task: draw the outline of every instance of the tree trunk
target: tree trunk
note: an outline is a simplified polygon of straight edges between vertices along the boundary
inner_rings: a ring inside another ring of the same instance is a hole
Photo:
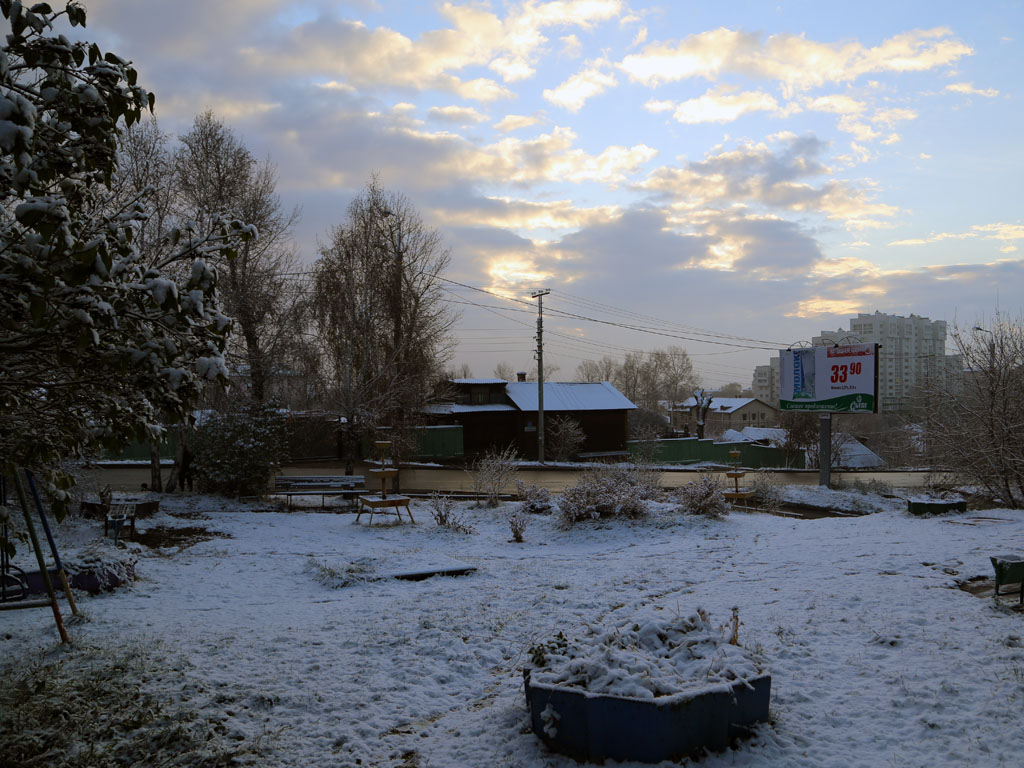
[[[185,448],[185,427],[180,424],[177,428],[177,444],[174,458],[174,462],[166,487],[166,492],[174,492],[178,486],[184,492],[184,479],[181,475],[182,461]]]
[[[159,442],[155,439],[150,439],[150,463],[151,473],[150,490],[156,492],[162,492],[162,482],[160,448]]]

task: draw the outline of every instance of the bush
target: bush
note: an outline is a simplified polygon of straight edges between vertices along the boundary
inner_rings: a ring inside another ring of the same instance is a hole
[[[566,489],[558,502],[563,525],[570,526],[585,519],[595,519],[602,516],[641,517],[647,512],[644,500],[654,498],[660,493],[660,488],[650,486],[650,474],[634,468],[603,467],[584,472],[577,484]]]
[[[527,523],[527,518],[525,514],[517,510],[509,515],[508,521],[514,542],[521,543],[524,541],[523,535],[524,535]]]
[[[500,451],[495,448],[488,450],[483,457],[475,462],[471,471],[473,479],[474,492],[485,499],[485,506],[493,508],[498,506],[500,502],[500,495],[511,480],[517,469],[518,455],[514,447],[510,445]]]
[[[782,490],[782,485],[776,473],[766,468],[761,468],[755,473],[750,487],[754,494],[754,500],[760,509],[773,514],[781,507],[783,499]]]
[[[286,417],[275,404],[245,401],[233,404],[229,411],[211,413],[196,427],[193,443],[195,473],[200,490],[229,496],[260,495],[266,490],[272,474],[287,457]]]
[[[551,459],[558,461],[563,461],[573,458],[583,447],[585,440],[585,433],[577,420],[567,416],[554,416],[545,430],[546,448]]]
[[[437,526],[450,529],[457,532],[466,534],[473,533],[474,529],[458,517],[456,504],[451,497],[434,491],[427,503],[427,507]]]
[[[551,494],[547,489],[534,485],[529,485],[517,479],[516,486],[520,500],[518,511],[529,514],[545,514],[551,512],[554,504]]]
[[[725,516],[728,511],[728,504],[724,494],[722,482],[716,475],[701,473],[699,479],[679,488],[677,492],[677,500],[687,514],[701,515],[710,518],[717,519]]]

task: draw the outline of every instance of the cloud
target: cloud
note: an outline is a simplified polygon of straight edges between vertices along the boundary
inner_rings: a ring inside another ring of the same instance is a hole
[[[916,246],[927,245],[948,240],[962,240],[976,238],[995,240],[1002,243],[1000,250],[1008,253],[1012,253],[1018,250],[1016,242],[1024,239],[1024,225],[998,222],[984,225],[973,225],[970,231],[962,232],[943,232],[931,234],[925,237],[904,239],[890,242],[889,246]]]
[[[577,135],[571,128],[557,126],[550,132],[529,140],[522,140],[510,137],[485,147],[475,155],[480,159],[479,168],[473,169],[497,180],[526,183],[542,180],[553,180],[574,182],[595,181],[613,185],[621,182],[657,155],[657,151],[643,143],[632,147],[610,146],[595,156],[573,147]]]
[[[871,48],[856,42],[824,43],[791,34],[780,34],[766,37],[723,27],[691,35],[678,42],[656,42],[645,47],[642,52],[626,56],[618,66],[634,80],[652,86],[695,77],[714,80],[724,74],[736,74],[773,80],[780,83],[786,96],[830,83],[850,82],[863,75],[884,72],[922,71],[949,64],[974,52],[969,46],[952,38],[949,29],[915,30],[894,36]]]
[[[617,217],[619,210],[617,206],[579,207],[570,200],[536,201],[503,197],[486,197],[462,203],[456,207],[435,209],[435,218],[444,225],[467,227],[471,226],[503,228],[523,233],[533,230],[576,230]]]
[[[489,101],[512,97],[512,92],[491,78],[481,77],[466,81],[458,74],[471,67],[487,66],[508,84],[533,76],[535,63],[547,40],[542,31],[551,26],[589,28],[595,24],[615,17],[621,10],[620,0],[557,0],[545,3],[530,0],[514,5],[503,18],[481,5],[445,3],[438,8],[449,27],[424,31],[415,39],[388,27],[370,27],[359,21],[322,16],[295,26],[257,46],[245,45],[239,52],[248,69],[274,75],[297,74],[350,85],[365,90],[387,87],[454,92],[466,99]]]
[[[501,132],[506,133],[535,125],[540,122],[540,118],[536,116],[528,116],[522,115],[510,114],[505,117],[494,125],[495,129]]]
[[[808,110],[828,112],[843,115],[859,115],[867,108],[865,103],[846,95],[840,94],[832,94],[830,95],[804,100],[803,104]]]
[[[577,35],[571,34],[560,38],[560,42],[562,43],[561,56],[568,58],[578,58],[582,50],[582,44]]]
[[[989,98],[994,98],[998,96],[1000,92],[998,90],[990,88],[986,89],[976,89],[972,83],[964,82],[948,84],[943,90],[946,91],[966,95],[977,95]]]
[[[584,69],[573,75],[560,85],[553,89],[544,89],[543,94],[544,99],[571,112],[576,112],[591,98],[602,93],[609,88],[615,87],[618,83],[613,75],[605,71],[610,65],[606,59],[600,59],[588,63]]]
[[[760,91],[737,92],[734,88],[727,86],[721,86],[708,90],[700,97],[682,102],[675,106],[673,116],[676,121],[686,124],[709,122],[723,123],[734,121],[745,114],[758,111],[777,113],[781,112],[778,102],[770,95]]]
[[[726,207],[741,203],[754,203],[770,209],[822,214],[828,219],[842,221],[848,229],[888,226],[885,220],[899,212],[896,207],[876,201],[870,185],[828,178],[815,185],[811,181],[827,176],[832,171],[821,159],[828,145],[811,135],[780,134],[771,145],[765,142],[741,142],[733,149],[720,148],[699,161],[686,163],[681,166],[663,166],[651,172],[639,187],[676,199],[681,208]]]
[[[476,124],[486,121],[488,117],[471,107],[449,106],[442,107],[433,107],[428,112],[428,117],[433,120],[459,125]]]

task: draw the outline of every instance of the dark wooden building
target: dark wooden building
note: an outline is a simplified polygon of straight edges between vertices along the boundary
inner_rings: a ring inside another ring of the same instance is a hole
[[[511,444],[523,458],[537,458],[538,386],[537,382],[509,382],[499,379],[458,379],[450,381],[456,392],[452,402],[431,406],[429,412],[436,423],[455,423],[463,426],[464,453],[467,457],[483,453],[492,448],[501,449]],[[544,409],[546,422],[556,416],[569,416],[579,423],[586,438],[580,454],[601,455],[626,455],[628,434],[627,415],[635,406],[608,382],[592,383],[557,383],[544,384]]]

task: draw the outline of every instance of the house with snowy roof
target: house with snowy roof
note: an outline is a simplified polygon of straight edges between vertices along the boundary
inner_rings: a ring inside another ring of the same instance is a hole
[[[721,435],[727,429],[741,430],[747,426],[770,427],[778,423],[779,410],[763,400],[751,397],[716,397],[712,399],[705,421],[706,437]],[[685,401],[677,404],[670,411],[673,428],[680,431],[687,431],[691,434],[697,434],[697,402],[693,396]]]
[[[509,382],[502,379],[452,379],[449,383],[454,393],[450,401],[428,406],[427,413],[435,424],[460,424],[463,429],[463,447],[465,456],[478,455],[492,448],[503,448],[511,444],[523,458],[537,458],[537,429],[539,409],[539,391],[537,382]],[[578,422],[584,434],[584,442],[580,453],[581,457],[627,455],[628,424],[626,415],[637,407],[609,383],[544,382],[544,412],[546,426],[554,417],[569,417]]]

